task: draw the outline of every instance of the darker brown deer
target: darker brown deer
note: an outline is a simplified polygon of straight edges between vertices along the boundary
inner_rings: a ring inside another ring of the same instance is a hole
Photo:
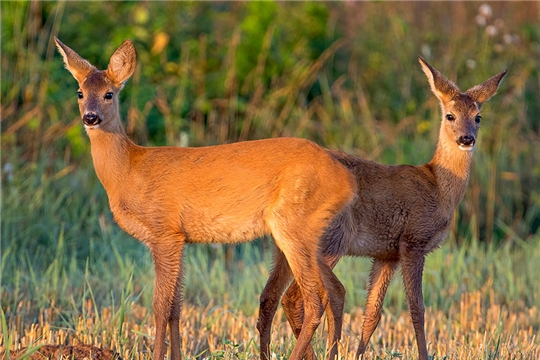
[[[149,247],[155,264],[154,309],[156,331],[154,359],[161,360],[165,357],[167,325],[170,329],[171,359],[180,359],[180,312],[183,274],[182,255],[186,243],[236,243],[248,241],[270,233],[277,244],[275,268],[261,296],[263,313],[272,302],[267,299],[279,299],[294,275],[305,303],[303,323],[290,359],[301,359],[326,307],[337,314],[328,314],[340,321],[340,309],[332,304],[343,304],[344,289],[322,257],[320,250],[320,237],[332,218],[352,200],[356,188],[354,179],[341,163],[314,143],[303,139],[282,138],[243,142],[225,145],[195,148],[163,147],[144,147],[136,145],[126,135],[119,114],[119,92],[134,71],[136,64],[136,51],[132,42],[128,39],[112,54],[107,70],[100,71],[55,37],[55,41],[67,68],[79,83],[78,98],[81,117],[90,141],[92,158],[96,173],[106,191],[114,218],[121,228]],[[268,356],[269,346],[261,347],[261,357]]]
[[[422,275],[426,255],[438,247],[448,235],[455,210],[465,193],[481,120],[481,106],[495,94],[507,70],[464,92],[420,57],[420,64],[428,79],[432,91],[439,100],[442,112],[442,120],[437,148],[430,162],[420,166],[401,165],[389,166],[361,159],[341,152],[329,151],[332,156],[346,166],[356,179],[357,191],[355,199],[333,221],[323,236],[322,245],[326,262],[333,268],[343,255],[369,257],[373,259],[369,280],[365,314],[357,356],[364,354],[371,336],[379,322],[384,296],[396,269],[400,265],[420,359],[427,360],[428,356],[424,326],[424,308],[422,290]],[[299,334],[304,318],[302,303],[303,295],[297,283],[293,283],[283,297],[282,303],[295,335]],[[313,349],[309,347],[305,358],[316,359]],[[334,324],[338,336],[341,330],[341,324]]]

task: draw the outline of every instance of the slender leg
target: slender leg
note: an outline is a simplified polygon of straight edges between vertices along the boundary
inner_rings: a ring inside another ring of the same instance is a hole
[[[298,285],[304,301],[304,320],[294,348],[289,358],[291,360],[298,360],[302,359],[310,344],[311,339],[316,329],[319,325],[326,306],[328,306],[328,293],[324,286],[318,257],[318,242],[313,240],[318,238],[321,234],[311,230],[303,228],[302,231],[290,231],[293,229],[288,229],[291,236],[283,236],[278,232],[274,232],[274,237],[279,248],[283,251],[291,270]],[[281,296],[287,285],[287,283],[282,283],[279,289]],[[296,241],[287,241],[284,239],[295,239]]]
[[[296,345],[289,359],[299,360],[302,359],[306,351],[310,345],[310,342],[315,331],[319,325],[326,306],[328,305],[328,295],[322,284],[322,280],[313,277],[309,275],[302,277],[298,272],[293,270],[293,271],[301,292],[304,299],[304,321],[298,337]],[[311,265],[312,268],[317,266],[317,263]]]
[[[339,295],[329,299],[326,309],[328,324],[328,359],[335,359],[338,354],[338,349],[337,345],[340,339],[344,304],[345,290],[340,281],[335,282],[336,277],[325,263],[326,269],[322,269],[323,274],[325,273],[329,280],[323,282],[328,283],[328,287],[332,293]],[[282,303],[286,316],[296,338],[298,338],[304,322],[304,304],[300,289],[297,283],[293,282],[282,299]],[[308,360],[315,360],[317,357],[310,343],[303,357]]]
[[[171,343],[170,342],[171,350],[171,360],[181,360],[181,350],[180,325],[179,321],[181,312],[181,306],[183,298],[183,262],[181,258],[178,274],[176,279],[175,294],[174,292],[173,303],[171,309],[171,313],[169,319],[169,323]]]
[[[260,301],[259,318],[257,324],[257,328],[260,334],[260,356],[262,360],[271,359],[270,348],[271,326],[273,318],[279,304],[279,300],[281,296],[292,276],[291,270],[283,253],[280,249],[276,248],[274,259],[274,265],[268,281],[261,295]]]
[[[180,309],[181,293],[179,283],[181,279],[180,265],[183,246],[183,242],[165,243],[161,242],[159,246],[155,246],[151,249],[154,262],[156,275],[154,289],[154,297],[153,302],[156,330],[156,334],[154,354],[154,359],[159,360],[164,359],[166,351],[165,342],[166,336],[167,324],[171,322],[174,326],[171,330],[171,341],[179,344],[172,344],[176,349],[172,350],[172,356],[179,356],[173,360],[178,360],[180,355],[179,338],[179,325],[178,320]],[[173,304],[177,305],[174,310],[178,313],[172,314]],[[175,320],[170,320],[172,315]]]
[[[328,340],[327,344],[328,354],[328,358],[332,360],[336,359],[338,355],[338,345],[341,338],[341,334],[343,321],[343,316],[345,297],[346,292],[344,287],[328,265],[323,261],[321,259],[321,268],[323,283],[325,284],[325,288],[329,290],[329,300],[326,309],[328,328]]]
[[[287,319],[292,328],[295,337],[298,338],[304,321],[304,303],[300,289],[296,281],[293,281],[284,295],[281,302]],[[310,360],[316,360],[316,355],[311,345],[309,345],[305,355],[305,359]]]
[[[370,339],[380,320],[383,301],[389,284],[392,278],[398,263],[397,261],[387,261],[374,259],[372,265],[369,278],[368,292],[365,309],[365,314],[362,329],[362,333],[360,343],[357,352],[356,357],[363,355],[368,345]]]
[[[424,307],[422,289],[422,276],[425,258],[425,254],[409,252],[401,255],[403,280],[408,302],[418,348],[419,360],[428,360],[427,346],[426,342],[424,324]]]
[[[321,321],[325,308],[337,313],[332,315],[332,338],[341,332],[341,324],[334,326],[341,320],[343,304],[339,297],[344,294],[344,290],[341,284],[321,258],[321,238],[330,218],[334,215],[328,210],[332,207],[328,205],[325,209],[319,208],[309,214],[304,211],[310,208],[291,213],[286,206],[288,200],[292,200],[295,209],[301,202],[296,192],[293,196],[289,197],[285,194],[281,194],[281,202],[274,210],[275,217],[269,219],[268,223],[277,246],[282,252],[286,259],[297,285],[303,301],[303,318],[296,344],[288,360],[299,360],[303,358],[309,348],[312,354],[310,343],[314,333]],[[281,281],[279,289],[279,296],[281,296],[287,284]],[[341,287],[339,293],[332,293],[332,284],[335,289]],[[307,191],[303,196],[310,196]],[[261,346],[261,351],[268,350]]]
[[[331,285],[324,284],[326,287],[332,289],[331,292],[339,294],[338,302],[333,298],[330,299],[329,304],[333,309],[327,307],[327,316],[329,332],[328,345],[328,349],[334,350],[329,352],[329,358],[332,359],[337,355],[337,343],[341,337],[342,317],[344,305],[345,289],[339,281],[335,284],[335,279],[337,279],[330,269],[333,269],[341,257],[340,255],[328,255],[323,258],[331,274],[326,275],[333,280]],[[293,330],[295,337],[298,337],[301,330],[304,319],[304,313],[303,311],[304,305],[300,289],[297,283],[294,280],[282,298],[282,304],[287,319]],[[305,359],[310,360],[317,359],[313,349],[310,344],[305,355]],[[340,314],[340,317],[336,319],[332,314]],[[333,251],[337,253],[342,251]]]

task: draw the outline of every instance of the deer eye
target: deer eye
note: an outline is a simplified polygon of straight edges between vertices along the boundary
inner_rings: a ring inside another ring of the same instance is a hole
[[[113,93],[111,92],[107,92],[104,97],[104,99],[105,99],[109,100],[113,98]]]
[[[476,115],[475,120],[475,122],[479,124],[480,123],[482,118],[481,115]]]
[[[447,114],[446,117],[447,120],[450,121],[454,121],[455,119],[454,115],[450,114]]]
[[[82,91],[77,91],[78,100],[79,99],[83,99],[84,96],[83,95]]]

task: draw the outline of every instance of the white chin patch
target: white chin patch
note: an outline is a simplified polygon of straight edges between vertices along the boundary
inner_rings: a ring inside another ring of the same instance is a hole
[[[459,145],[459,149],[463,151],[472,151],[474,149],[474,145],[467,146],[463,145]]]
[[[86,130],[93,130],[99,128],[100,126],[99,124],[95,125],[87,125],[85,124],[84,126]]]

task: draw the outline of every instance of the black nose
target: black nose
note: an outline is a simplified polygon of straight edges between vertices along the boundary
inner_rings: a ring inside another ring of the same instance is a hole
[[[466,136],[460,136],[457,141],[458,145],[470,146],[474,144],[475,143],[475,139],[474,137],[469,135],[464,135]]]
[[[93,112],[88,112],[83,116],[83,120],[84,124],[89,125],[96,125],[100,123],[101,121],[101,120],[97,114]]]

